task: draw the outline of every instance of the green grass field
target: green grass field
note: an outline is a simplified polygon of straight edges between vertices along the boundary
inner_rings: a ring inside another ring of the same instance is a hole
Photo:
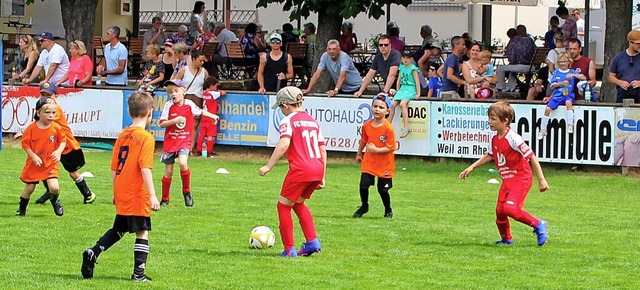
[[[55,217],[50,204],[38,205],[33,202],[44,190],[39,186],[24,218],[14,217],[23,183],[18,178],[26,156],[21,149],[5,148],[0,154],[0,242],[0,289],[122,289],[145,288],[170,289],[523,289],[593,289],[616,288],[638,289],[639,247],[637,177],[623,177],[618,174],[587,173],[553,169],[543,164],[551,190],[544,193],[531,190],[525,209],[549,221],[550,240],[544,247],[538,247],[530,228],[512,221],[515,246],[494,246],[499,237],[494,222],[494,208],[499,185],[486,184],[489,178],[500,178],[497,174],[488,172],[488,166],[478,169],[464,182],[456,177],[469,164],[457,162],[429,163],[416,159],[400,159],[392,193],[393,220],[383,219],[383,208],[375,189],[371,189],[370,210],[361,220],[350,217],[359,205],[358,186],[359,168],[352,160],[332,159],[327,168],[327,187],[315,194],[308,204],[314,216],[323,251],[310,257],[282,258],[275,204],[288,164],[280,162],[267,177],[259,177],[257,171],[268,157],[259,155],[252,161],[231,160],[228,152],[216,160],[190,159],[195,206],[187,209],[182,202],[179,177],[176,172],[172,189],[172,203],[154,214],[147,271],[153,282],[135,284],[128,279],[132,271],[134,234],[129,235],[99,257],[93,280],[83,280],[80,271],[83,250],[92,245],[111,226],[115,212],[111,199],[109,153],[86,151],[87,164],[83,170],[92,172],[96,176],[86,180],[98,197],[95,204],[83,206],[80,195],[68,176],[61,176],[61,201],[65,208],[64,217]],[[251,250],[248,243],[249,232],[257,225],[267,225],[277,233],[276,248],[267,250]],[[158,161],[153,172],[158,196],[163,165]],[[303,236],[294,217],[296,245],[303,243]],[[227,176],[213,173],[221,166],[231,171]]]

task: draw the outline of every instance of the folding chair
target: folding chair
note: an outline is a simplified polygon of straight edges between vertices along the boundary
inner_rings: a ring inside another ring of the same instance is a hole
[[[225,43],[225,47],[227,52],[228,57],[231,63],[228,74],[229,78],[232,79],[252,78],[256,70],[258,65],[259,59],[247,59],[240,43],[235,42],[233,43]]]
[[[287,44],[286,52],[291,55],[293,61],[294,77],[291,85],[302,85],[309,81],[305,79],[305,75],[304,70],[307,65],[307,61],[308,43],[295,43],[291,42]]]
[[[143,60],[143,56],[144,38],[133,38],[129,38],[128,44],[130,76],[139,77],[142,72],[140,68],[141,68]]]

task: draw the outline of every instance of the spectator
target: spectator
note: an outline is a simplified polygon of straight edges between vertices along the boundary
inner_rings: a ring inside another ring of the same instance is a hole
[[[428,68],[432,65],[430,61],[431,57],[439,57],[442,53],[442,49],[440,43],[437,41],[433,42],[428,42],[427,44],[423,45],[422,49],[418,50],[418,52],[421,52],[420,57],[417,61],[418,66],[421,72],[424,76],[428,75]],[[414,54],[414,60],[417,55],[418,54]]]
[[[276,92],[285,87],[288,79],[293,77],[293,61],[291,55],[282,51],[282,36],[277,33],[272,33],[269,39],[271,50],[261,56],[258,69],[257,79],[260,86],[258,92],[263,94],[267,91]]]
[[[314,44],[315,44],[316,40],[316,27],[312,22],[308,22],[303,25],[304,28],[303,33],[304,33],[301,37],[301,42],[305,43]]]
[[[262,29],[258,35],[258,26],[254,23],[250,23],[245,27],[245,31],[240,40],[247,64],[258,64],[259,54],[262,50],[260,48],[261,42],[258,38],[262,37]]]
[[[201,1],[195,1],[194,6],[190,19],[188,31],[190,36],[195,39],[195,38],[204,33],[205,26],[205,22],[203,18],[205,10],[205,2]]]
[[[286,51],[287,43],[296,43],[300,42],[300,39],[298,35],[294,34],[293,29],[294,31],[293,25],[290,23],[283,23],[282,28],[283,32],[281,36],[282,38],[282,45],[283,51]]]
[[[160,54],[160,49],[158,45],[154,44],[148,46],[146,51],[146,55],[148,59],[144,66],[144,77],[139,80],[138,84],[140,88],[145,90],[150,88],[155,89],[156,86],[161,84],[165,77],[164,74],[165,73],[164,62],[159,58]]]
[[[465,81],[460,76],[460,65],[463,54],[465,50],[465,41],[459,36],[455,36],[451,38],[452,51],[447,58],[444,64],[442,84],[439,97],[441,97],[445,94],[452,94],[454,98],[460,98],[458,91],[459,87],[465,84]]]
[[[45,72],[45,78],[39,82],[42,84],[48,82],[55,83],[59,82],[66,73],[69,67],[69,59],[63,47],[54,42],[54,37],[52,33],[48,32],[44,32],[37,37],[37,39],[40,43],[42,50],[36,66],[33,70],[33,73],[27,78],[23,78],[23,83],[26,84],[32,82],[39,74],[43,68]]]
[[[164,53],[160,57],[164,65],[164,78],[161,84],[162,86],[164,83],[164,81],[170,80],[173,75],[177,60],[175,53],[173,49],[173,44],[170,40],[166,40],[164,44]]]
[[[55,85],[59,87],[63,84],[68,86],[81,87],[87,85],[92,85],[92,76],[94,65],[91,58],[87,54],[86,46],[81,40],[71,41],[69,45],[69,51],[71,56],[69,68],[67,72]]]
[[[212,76],[219,77],[219,65],[229,65],[229,60],[225,45],[225,43],[237,42],[238,40],[237,36],[231,31],[226,28],[224,23],[220,22],[215,22],[215,28],[214,33],[216,36],[218,44],[217,53],[213,56],[212,63],[210,68]]]
[[[622,103],[624,99],[634,99],[635,103],[640,103],[640,30],[632,30],[627,34],[628,48],[621,52],[615,55],[611,62],[608,79],[611,83],[617,86],[617,94],[616,103]]]
[[[574,9],[576,10],[573,10],[573,15],[576,22],[577,36],[581,43],[585,42],[584,38],[585,36],[585,21],[581,16],[580,12],[578,9]]]
[[[371,67],[367,73],[359,90],[354,95],[354,97],[358,97],[362,95],[371,81],[378,72],[383,79],[385,84],[383,90],[385,94],[389,93],[390,89],[394,86],[401,60],[401,53],[390,48],[390,40],[386,35],[382,35],[379,40],[379,51],[374,57]]]
[[[596,84],[596,69],[595,62],[591,59],[585,56],[582,56],[582,44],[579,39],[575,38],[569,41],[569,46],[567,49],[569,54],[573,61],[571,64],[571,69],[575,69],[579,73],[585,75],[588,86],[588,89],[592,89]],[[584,89],[582,86],[581,82],[579,82],[574,89],[575,95],[576,100],[584,100]]]
[[[180,70],[181,69],[189,64],[189,47],[183,42],[178,42],[180,43],[175,43],[172,47],[173,52],[176,59],[174,63],[173,73],[171,77],[171,79],[175,79],[177,74]]]
[[[559,20],[557,16],[552,16],[549,21],[549,31],[546,32],[544,38],[545,36],[545,47],[552,49],[556,48],[555,42],[554,39],[554,33],[559,32],[560,32],[559,27]]]
[[[428,43],[434,43],[439,41],[431,34],[433,33],[432,29],[428,24],[427,26],[426,24],[422,26],[420,32],[421,38],[423,39],[422,44],[422,46],[424,46]]]
[[[386,34],[388,35],[391,33],[389,32],[391,28],[398,27],[397,23],[394,21],[390,21],[387,23],[386,30]]]
[[[556,15],[563,19],[565,21],[560,28],[564,35],[564,44],[563,42],[564,47],[568,47],[569,40],[573,38],[577,38],[577,29],[576,20],[572,17],[569,16],[569,12],[564,3],[565,2],[558,1],[559,6],[556,10]]]
[[[327,96],[331,97],[337,94],[352,94],[358,91],[362,84],[362,79],[350,56],[346,53],[340,50],[340,44],[338,40],[333,39],[327,42],[326,52],[323,53],[318,64],[317,69],[311,78],[310,82],[307,89],[303,90],[304,95],[311,92],[314,86],[321,75],[323,70],[327,69],[335,84],[335,88],[326,92]]]
[[[266,51],[268,47],[268,45],[266,41],[267,34],[263,29],[262,25],[258,23],[256,23],[256,35],[257,37],[255,38],[256,46],[258,47],[259,53],[260,54]]]
[[[502,65],[497,68],[498,83],[496,88],[500,91],[505,91],[514,92],[517,84],[517,73],[524,73],[529,72],[531,60],[532,60],[536,47],[533,41],[530,37],[515,36],[512,40],[512,47],[509,49],[508,56],[509,65]],[[509,82],[505,82],[508,73]]]
[[[558,32],[553,35],[556,48],[553,49],[548,52],[545,62],[549,68],[549,73],[553,73],[556,68],[558,67],[557,62],[557,58],[559,54],[564,52],[567,50],[566,49],[563,44],[564,42],[564,37],[563,33],[559,32]]]
[[[440,96],[439,92],[442,85],[442,79],[438,74],[437,72],[439,67],[439,64],[433,64],[435,65],[429,67],[428,71],[428,75],[429,81],[427,97],[430,98],[434,97],[436,98]]]
[[[352,23],[347,21],[342,24],[341,29],[342,34],[339,37],[339,39],[341,51],[348,53],[355,49],[357,44],[357,37],[355,33],[353,33],[353,25]]]
[[[106,75],[106,85],[111,86],[125,86],[128,84],[127,73],[128,49],[119,41],[120,29],[118,26],[113,26],[108,28],[106,33],[107,37],[106,37],[108,44],[105,45],[104,50],[104,59],[105,65],[101,64],[97,66],[96,70],[99,75]]]
[[[464,78],[466,87],[465,96],[467,98],[476,98],[476,90],[481,87],[486,80],[482,75],[483,71],[483,65],[478,56],[482,48],[480,43],[474,43],[470,50],[470,59],[461,65],[462,74]]]
[[[530,38],[534,41],[535,41],[534,37],[530,34],[528,33],[525,25],[520,24],[516,26],[516,30],[519,36],[525,37],[529,37]]]
[[[518,36],[517,30],[515,28],[511,28],[509,29],[508,29],[507,33],[506,33],[509,39],[509,40],[506,46],[505,47],[504,54],[507,55],[508,55],[510,49],[513,44],[515,37]]]
[[[216,38],[213,32],[215,29],[215,24],[213,23],[208,23],[205,27],[204,32],[197,37],[196,38],[196,42],[194,45],[196,50],[202,51],[204,47],[204,44],[208,42],[215,42]]]
[[[21,80],[26,77],[32,71],[36,64],[38,60],[39,54],[37,46],[34,40],[30,35],[24,35],[20,37],[19,43],[20,51],[20,56],[19,67],[15,73],[13,71],[12,78],[16,80]]]
[[[189,38],[188,30],[187,26],[183,25],[179,25],[178,28],[177,32],[173,33],[169,38],[170,39],[172,43],[176,44],[177,43],[182,42],[188,45],[188,46],[192,46],[195,39],[194,37],[191,41]]]
[[[161,17],[156,16],[152,18],[152,27],[146,31],[143,35],[144,42],[143,47],[143,51],[147,51],[146,50],[147,45],[156,44],[159,46],[162,46],[167,38]],[[146,60],[146,56],[142,57]]]
[[[401,40],[399,36],[400,32],[399,28],[396,25],[395,27],[391,27],[389,30],[389,38],[391,42],[391,48],[396,50],[399,52],[403,51],[405,44],[405,42]]]

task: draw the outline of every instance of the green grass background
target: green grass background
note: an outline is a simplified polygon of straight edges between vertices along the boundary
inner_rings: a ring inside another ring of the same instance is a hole
[[[0,155],[0,289],[397,289],[638,289],[638,213],[640,208],[637,177],[625,177],[612,173],[587,173],[553,169],[543,164],[551,190],[544,193],[537,192],[537,179],[524,207],[535,216],[549,220],[550,240],[544,247],[538,247],[531,228],[512,221],[513,247],[493,245],[499,236],[494,223],[494,208],[499,185],[487,184],[487,179],[500,177],[488,172],[489,166],[477,169],[465,182],[456,177],[469,163],[451,161],[431,163],[416,159],[397,159],[398,170],[391,193],[394,219],[383,219],[384,210],[375,189],[371,187],[370,212],[360,219],[351,218],[358,205],[359,166],[350,160],[331,159],[327,169],[327,188],[315,193],[308,204],[315,218],[318,235],[323,244],[323,251],[310,257],[279,258],[282,247],[279,237],[276,202],[288,164],[280,163],[265,177],[258,177],[258,168],[266,162],[267,156],[256,155],[248,161],[231,160],[229,152],[216,159],[189,158],[195,207],[186,209],[181,198],[179,174],[174,174],[171,204],[154,213],[147,272],[155,280],[150,283],[135,283],[128,280],[132,271],[134,234],[130,234],[99,257],[94,279],[84,281],[80,274],[81,252],[91,245],[111,226],[115,213],[111,200],[109,152],[85,152],[87,164],[82,171],[90,171],[96,176],[86,180],[98,197],[95,204],[83,205],[79,193],[68,176],[61,176],[61,201],[65,208],[64,217],[55,217],[50,204],[38,205],[33,202],[44,190],[39,185],[24,219],[14,216],[23,184],[18,178],[27,155],[21,149],[5,148]],[[277,235],[276,248],[267,250],[250,250],[248,240],[251,229],[259,224],[271,227]],[[156,160],[154,171],[156,189],[159,196],[163,165]],[[296,246],[304,241],[294,215]],[[228,175],[214,174],[221,166],[230,171]]]

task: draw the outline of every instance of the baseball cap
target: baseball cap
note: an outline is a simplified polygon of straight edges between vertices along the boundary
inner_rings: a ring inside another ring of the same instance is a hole
[[[41,34],[36,37],[36,38],[38,41],[47,40],[54,40],[54,37],[52,33],[50,32],[42,32]]]
[[[303,102],[303,95],[302,91],[298,88],[294,86],[287,86],[278,91],[276,98],[276,103],[270,108],[274,109],[278,108],[281,104],[297,104]]]
[[[428,42],[424,47],[425,49],[429,49],[438,48],[441,52],[442,50],[441,44],[437,41],[433,41],[435,42]]]
[[[171,85],[179,86],[180,87],[184,87],[184,82],[182,80],[178,79],[171,79],[173,80],[168,80],[163,83],[163,84],[165,87]]]
[[[627,41],[640,41],[640,31],[633,29],[635,30],[631,30],[627,35]]]
[[[413,53],[409,50],[405,50],[402,52],[402,56],[404,57],[409,56],[413,56]]]
[[[35,109],[36,113],[34,115],[34,120],[37,121],[39,120],[37,113],[45,104],[56,104],[55,100],[52,98],[46,96],[42,96],[44,97],[39,98],[37,102],[36,101]]]
[[[56,94],[58,93],[58,89],[56,85],[50,82],[45,82],[40,85],[40,90],[41,94],[43,92],[47,93],[51,95]]]
[[[380,93],[373,97],[373,101],[378,100],[382,97],[384,97],[384,101],[386,104],[388,109],[392,108],[391,107],[391,100],[387,94],[383,93]]]
[[[277,33],[273,33],[269,38],[269,40],[277,39],[281,41],[282,41],[282,37],[281,35]]]
[[[164,43],[164,46],[167,46],[172,47],[174,44],[172,40],[170,39],[166,39]]]

